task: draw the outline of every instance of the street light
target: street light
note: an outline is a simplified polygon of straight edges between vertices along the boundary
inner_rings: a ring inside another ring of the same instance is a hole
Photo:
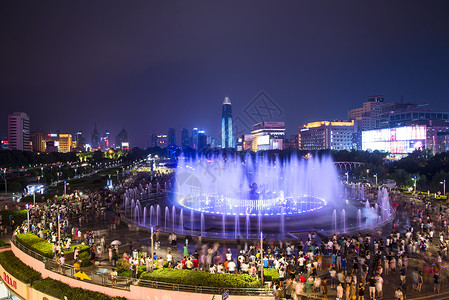
[[[347,183],[349,183],[349,172],[345,172],[346,177],[347,181],[346,179]]]
[[[443,179],[443,181],[439,183],[442,184],[443,184],[443,195],[447,194],[446,193],[446,179]]]
[[[416,184],[417,178],[415,175],[414,178],[412,178],[414,181],[414,192],[416,192]]]
[[[374,176],[375,177],[376,187],[378,184],[378,176],[377,172]]]
[[[151,226],[151,255],[150,253],[151,257],[151,261],[153,261],[154,249],[154,238],[153,240],[154,232],[154,228],[155,227]]]
[[[261,230],[260,238],[260,242],[261,248],[260,246],[261,256],[260,255],[261,263],[261,268],[260,266],[261,272],[261,279],[262,285],[264,282],[264,271],[263,254],[263,233]]]
[[[58,212],[57,220],[58,222],[57,221],[58,227],[58,245],[60,245],[60,216]]]
[[[27,232],[31,231],[30,230],[30,226],[29,213],[29,206],[30,205],[26,204],[27,214],[27,228],[28,228]]]

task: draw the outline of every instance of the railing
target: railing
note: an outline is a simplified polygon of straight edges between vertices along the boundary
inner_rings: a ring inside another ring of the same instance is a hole
[[[85,281],[87,282],[99,285],[122,289],[126,290],[130,290],[130,285],[133,284],[144,287],[176,291],[198,293],[202,293],[219,295],[228,290],[231,295],[238,295],[253,296],[257,295],[262,296],[273,296],[272,290],[264,288],[225,288],[187,285],[183,285],[171,283],[152,281],[140,279],[133,282],[132,278],[119,276],[117,278],[117,284],[113,286],[111,278],[106,274],[99,271],[101,270],[92,271],[88,271],[82,270],[91,280]],[[74,276],[77,272],[73,266],[67,264],[61,265],[56,260],[49,258],[37,253],[26,247],[16,240],[16,239],[13,235],[11,242],[22,251],[36,259],[43,262],[47,270],[72,278],[80,279],[76,276]]]

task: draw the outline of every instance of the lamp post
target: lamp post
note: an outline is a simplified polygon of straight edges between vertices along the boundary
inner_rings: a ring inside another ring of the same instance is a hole
[[[153,240],[154,232],[154,228],[155,227],[151,226],[151,251],[150,255],[151,257],[151,261],[153,261],[154,247],[154,238]]]
[[[43,178],[43,167],[41,167],[41,175]]]
[[[346,179],[347,183],[349,183],[349,172],[345,172],[346,177],[347,181]]]
[[[7,186],[6,173],[6,169],[4,169],[4,176],[5,190],[5,194],[7,194]]]
[[[447,194],[446,193],[446,179],[443,179],[443,181],[439,183],[442,184],[443,184],[443,195]]]
[[[67,183],[68,182],[64,181],[64,198],[66,198],[66,189]]]
[[[60,245],[60,216],[59,212],[57,217],[58,233],[58,245]]]
[[[260,269],[261,273],[261,279],[262,285],[264,282],[264,270],[263,253],[263,233],[261,230],[260,239],[261,248],[260,246],[261,255],[260,257],[261,261],[261,265]]]
[[[376,187],[378,184],[378,176],[377,172],[374,176],[375,177]]]
[[[417,178],[415,175],[414,178],[412,178],[414,181],[414,194],[416,191],[416,184]]]
[[[30,205],[26,204],[27,214],[27,230],[28,228],[27,232],[31,231],[30,230],[30,226],[29,213],[29,206]]]

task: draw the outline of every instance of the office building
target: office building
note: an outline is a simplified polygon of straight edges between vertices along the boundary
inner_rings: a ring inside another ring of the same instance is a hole
[[[115,147],[116,145],[116,149],[125,150],[129,150],[130,146],[129,147],[128,135],[127,131],[123,128],[116,137],[116,142]]]
[[[199,131],[198,132],[198,151],[200,151],[204,150],[207,146],[207,137],[205,133],[205,131],[201,130]]]
[[[225,97],[222,108],[222,133],[221,137],[222,139],[222,147],[223,149],[230,148],[234,148],[233,144],[234,140],[233,135],[233,128],[232,109],[230,99],[227,97]]]
[[[312,122],[298,127],[298,148],[301,150],[322,150],[326,149],[335,150],[349,150],[353,149],[354,120],[350,122],[342,121],[320,121],[318,122]]]
[[[181,142],[182,150],[186,150],[186,149],[190,148],[190,141],[189,130],[186,128],[182,128],[181,131]]]
[[[198,128],[193,128],[192,131],[192,147],[193,149],[197,149],[198,151]]]
[[[30,138],[30,118],[26,113],[22,112],[14,112],[8,116],[8,133],[9,149],[14,150],[31,151]]]
[[[168,139],[169,145],[176,145],[176,140],[175,129],[173,128],[169,128],[168,131]]]
[[[251,134],[252,136],[252,151],[275,150],[283,150],[283,144],[285,137],[285,122],[261,122],[253,125]]]
[[[165,148],[168,146],[168,139],[167,134],[153,134],[152,137],[152,147],[156,147]]]
[[[44,132],[40,131],[32,131],[30,135],[31,140],[32,150],[38,152],[45,152],[46,146],[46,135]]]
[[[71,152],[72,142],[72,135],[70,134],[59,134],[58,139],[59,137],[59,149],[58,151],[62,153],[66,153]]]
[[[91,134],[91,145],[92,149],[98,149],[100,146],[100,136],[96,126],[96,123],[95,126],[94,130]]]

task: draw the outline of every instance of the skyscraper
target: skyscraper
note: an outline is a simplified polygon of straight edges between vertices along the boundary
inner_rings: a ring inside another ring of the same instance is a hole
[[[168,137],[169,145],[176,145],[176,141],[175,130],[174,128],[169,128],[168,131]]]
[[[95,123],[95,127],[94,130],[91,134],[91,146],[94,150],[95,149],[100,147],[100,137]]]
[[[186,128],[182,128],[181,131],[181,141],[182,149],[185,150],[190,147],[190,143],[189,130]]]
[[[200,130],[198,133],[198,151],[200,151],[204,150],[207,146],[207,136],[203,130]]]
[[[22,112],[14,112],[8,116],[8,131],[9,149],[14,150],[31,151],[30,142],[30,118],[26,113]]]
[[[233,128],[232,109],[230,99],[226,96],[223,103],[222,114],[222,147],[223,149],[228,148],[233,148]]]
[[[194,149],[198,149],[198,128],[193,128],[192,131],[192,148]]]
[[[124,129],[122,129],[118,135],[116,137],[116,148],[119,149],[124,150],[129,149],[129,144],[127,131]]]

